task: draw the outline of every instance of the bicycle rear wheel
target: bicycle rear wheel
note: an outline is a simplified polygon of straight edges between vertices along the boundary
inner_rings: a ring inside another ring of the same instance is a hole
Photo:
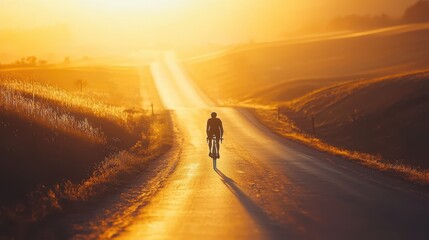
[[[213,169],[216,169],[217,166],[216,165],[217,156],[218,156],[217,150],[216,141],[213,141],[212,146],[212,153],[213,165]]]

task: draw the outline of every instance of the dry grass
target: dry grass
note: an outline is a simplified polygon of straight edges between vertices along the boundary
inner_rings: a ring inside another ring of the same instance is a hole
[[[142,170],[148,161],[155,159],[166,151],[171,144],[169,135],[170,121],[168,112],[159,112],[152,117],[139,110],[130,111],[123,107],[110,105],[80,93],[72,92],[41,83],[29,82],[1,75],[0,80],[0,108],[3,112],[0,119],[3,129],[20,132],[15,141],[21,141],[19,146],[12,145],[5,148],[19,149],[5,157],[8,161],[2,162],[2,167],[13,173],[3,179],[12,179],[25,184],[5,203],[0,201],[0,223],[19,225],[38,222],[51,213],[60,211],[71,202],[77,203],[92,200],[110,191]],[[26,165],[26,173],[20,172],[19,165]],[[35,154],[22,156],[15,152],[28,152]],[[58,169],[74,164],[75,169]],[[11,124],[15,119],[19,119],[19,123]],[[28,142],[40,142],[40,144],[28,144]],[[29,197],[22,198],[23,193]],[[64,157],[64,149],[68,151]],[[62,173],[68,174],[67,178]],[[13,158],[19,158],[18,162]]]
[[[129,151],[122,151],[108,158],[97,166],[91,176],[79,184],[72,184],[70,181],[65,183],[60,191],[57,190],[56,194],[66,199],[84,201],[88,200],[108,190],[108,186],[117,184],[123,180],[128,176],[131,176],[141,170],[148,161],[161,155],[171,145],[173,140],[168,136],[171,122],[170,124],[169,114],[166,113],[156,116],[157,120],[151,125],[147,136],[145,136],[146,143],[144,144],[139,140]]]
[[[22,210],[13,212],[12,210],[2,212],[9,218],[16,222],[36,222],[54,212],[58,212],[63,210],[64,206],[71,202],[77,203],[90,201],[107,193],[113,191],[125,181],[142,170],[146,165],[150,161],[157,158],[168,150],[174,140],[168,136],[171,122],[170,115],[166,112],[156,116],[155,124],[151,125],[149,133],[147,136],[148,143],[143,146],[141,141],[137,142],[130,150],[123,150],[105,159],[97,165],[91,175],[80,183],[75,184],[70,181],[66,180],[51,187],[42,186],[37,190],[31,193],[29,204],[21,206]]]
[[[35,82],[46,85],[56,87],[71,93],[77,93],[105,103],[112,105],[117,105],[129,108],[135,107],[139,107],[141,99],[139,85],[141,81],[148,81],[149,77],[144,74],[145,70],[141,70],[133,67],[128,67],[120,68],[112,66],[83,66],[79,67],[65,66],[54,66],[47,68],[40,68],[42,67],[28,69],[24,68],[18,69],[0,70],[0,79],[18,79],[29,82]],[[82,89],[79,80],[84,83]],[[150,94],[153,92],[149,92],[145,94]],[[147,98],[151,96],[143,96]]]
[[[106,143],[106,138],[99,128],[92,126],[87,119],[79,120],[72,115],[64,111],[58,107],[54,107],[39,98],[29,97],[22,92],[11,87],[2,82],[0,85],[0,106],[9,112],[17,114],[29,121],[54,129],[58,130],[77,137],[100,143]],[[19,86],[26,86],[31,84],[23,83]],[[61,94],[58,90],[55,94]]]
[[[276,110],[256,109],[251,109],[260,122],[267,126],[274,132],[286,138],[294,140],[324,152],[343,157],[356,161],[368,167],[387,172],[389,172],[402,177],[407,180],[421,184],[429,184],[429,171],[417,169],[409,166],[398,164],[389,163],[383,160],[380,156],[376,156],[369,154],[339,148],[328,144],[319,139],[299,131],[301,130],[295,126],[293,122],[284,115],[282,115],[280,119],[277,119],[277,114]]]
[[[49,85],[38,83],[30,83],[14,79],[6,81],[0,82],[0,87],[13,91],[28,94],[37,97],[58,102],[61,108],[62,107],[77,109],[82,112],[90,114],[94,114],[98,117],[106,118],[116,120],[114,121],[126,122],[127,115],[123,107],[109,105],[81,94],[72,93]]]

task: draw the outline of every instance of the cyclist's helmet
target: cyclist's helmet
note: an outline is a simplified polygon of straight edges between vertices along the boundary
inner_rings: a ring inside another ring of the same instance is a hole
[[[212,118],[214,118],[218,115],[217,114],[216,112],[212,112],[211,115]]]

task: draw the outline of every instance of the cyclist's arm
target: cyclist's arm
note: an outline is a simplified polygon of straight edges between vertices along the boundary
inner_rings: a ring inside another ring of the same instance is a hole
[[[209,137],[209,133],[210,127],[209,120],[207,120],[206,129],[207,139]]]
[[[220,130],[220,135],[222,139],[223,137],[223,135],[224,131],[222,122],[219,118],[220,124],[219,126]]]

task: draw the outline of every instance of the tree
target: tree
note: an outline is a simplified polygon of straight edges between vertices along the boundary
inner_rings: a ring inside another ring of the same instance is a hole
[[[37,61],[37,57],[35,56],[28,56],[26,60],[27,63],[31,66],[36,66]]]
[[[68,56],[64,58],[64,63],[65,65],[69,65],[71,61],[70,60],[70,56],[69,58]]]
[[[405,13],[404,14],[403,19],[405,23],[412,23],[429,22],[429,1],[427,0],[419,0],[418,2],[406,9]]]

